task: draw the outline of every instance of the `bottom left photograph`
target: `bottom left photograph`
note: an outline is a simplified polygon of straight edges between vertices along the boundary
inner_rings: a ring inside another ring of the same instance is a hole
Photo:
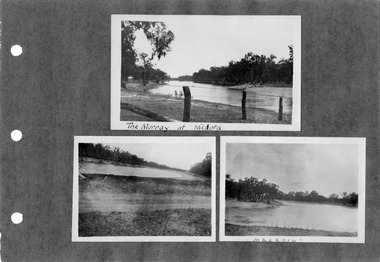
[[[135,242],[176,241],[192,242],[201,241],[210,242],[215,240],[215,137],[169,137],[75,136],[74,139],[72,237],[73,241],[91,242],[96,241],[131,241]]]

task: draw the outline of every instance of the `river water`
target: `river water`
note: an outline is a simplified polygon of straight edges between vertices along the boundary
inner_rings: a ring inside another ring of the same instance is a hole
[[[349,207],[334,205],[299,202],[287,201],[281,201],[284,205],[264,208],[257,208],[258,203],[242,202],[231,200],[226,200],[226,223],[241,225],[271,226],[286,227],[293,227],[341,232],[357,232],[358,228],[358,223],[357,219],[358,215],[358,209],[353,207]]]
[[[184,172],[172,170],[159,169],[155,168],[143,167],[138,167],[120,166],[109,164],[91,163],[85,162],[81,162],[79,172],[86,174],[103,174],[125,176],[147,177],[156,178],[171,178],[183,180],[198,180],[198,178]]]
[[[215,85],[196,83],[188,81],[169,81],[168,83],[157,88],[149,90],[150,93],[157,94],[170,95],[175,96],[175,91],[178,94],[183,91],[182,86],[190,86],[190,89],[193,99],[236,106],[241,106],[242,94],[242,90],[229,89],[228,87]],[[256,88],[248,88],[247,93],[246,104],[247,108],[262,108],[278,112],[279,104],[279,97],[283,97],[283,113],[291,113],[292,109],[292,88],[282,87],[258,87]]]

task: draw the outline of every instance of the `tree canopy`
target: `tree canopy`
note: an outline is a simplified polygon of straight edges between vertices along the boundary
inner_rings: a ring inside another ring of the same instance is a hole
[[[122,21],[121,24],[122,59],[121,74],[122,81],[126,80],[130,75],[135,79],[141,79],[144,83],[148,80],[152,80],[156,81],[165,80],[169,78],[167,74],[159,69],[155,69],[152,62],[154,58],[160,59],[165,56],[169,52],[171,51],[170,45],[174,39],[174,33],[166,28],[165,23],[161,22],[133,21]],[[136,32],[140,30],[142,31],[151,45],[151,49],[150,53],[139,51],[135,48]]]
[[[211,153],[207,153],[205,157],[202,162],[199,162],[192,165],[189,171],[195,174],[206,177],[211,178],[211,162],[212,158]]]
[[[278,185],[273,183],[269,183],[265,178],[261,181],[256,178],[252,177],[248,178],[247,177],[243,180],[239,179],[236,183],[230,176],[231,175],[226,175],[226,197],[231,198],[235,198],[241,201],[249,201],[254,202],[261,201],[265,201],[269,203],[275,199],[279,192]]]

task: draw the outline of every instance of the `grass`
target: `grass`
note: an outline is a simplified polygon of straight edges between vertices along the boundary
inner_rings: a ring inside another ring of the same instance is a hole
[[[353,237],[357,236],[357,233],[344,232],[340,232],[320,230],[309,229],[295,228],[275,227],[263,226],[247,226],[235,225],[227,223],[225,225],[225,234],[228,236],[334,236],[349,237]]]
[[[211,236],[211,211],[203,209],[166,209],[164,210],[140,211],[131,213],[123,212],[103,212],[95,211],[83,213],[79,213],[79,236],[83,237],[98,236]]]
[[[80,192],[93,192],[112,191],[113,193],[136,194],[165,195],[171,194],[182,195],[188,195],[211,196],[211,182],[208,180],[203,181],[199,180],[182,180],[166,178],[148,178],[129,176],[120,176],[97,174],[81,174],[88,178],[79,180],[79,186]]]

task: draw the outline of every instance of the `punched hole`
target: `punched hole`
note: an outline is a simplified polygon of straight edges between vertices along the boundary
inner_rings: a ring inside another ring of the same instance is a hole
[[[16,142],[21,140],[22,136],[22,132],[19,130],[14,130],[11,132],[11,136],[12,140]]]
[[[23,220],[23,215],[21,213],[17,212],[16,212],[11,215],[11,219],[14,224],[20,224]]]
[[[13,45],[11,48],[11,54],[14,56],[19,56],[21,55],[23,51],[21,46],[19,45]]]

